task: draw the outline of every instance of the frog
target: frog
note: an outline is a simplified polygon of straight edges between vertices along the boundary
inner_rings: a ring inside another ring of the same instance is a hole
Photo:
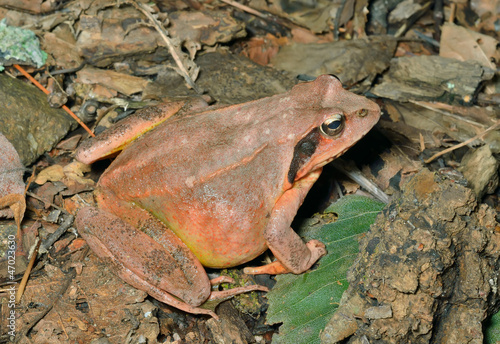
[[[298,83],[288,92],[239,104],[224,106],[208,106],[203,99],[181,100],[144,108],[100,134],[83,142],[76,151],[76,159],[87,164],[109,157],[116,157],[101,176],[94,191],[97,207],[85,206],[77,214],[76,227],[93,251],[110,265],[120,278],[158,300],[188,313],[218,316],[212,311],[202,307],[207,300],[226,298],[252,290],[267,290],[264,286],[255,285],[214,292],[211,286],[229,280],[225,276],[209,280],[205,268],[220,269],[242,265],[258,257],[269,249],[276,260],[263,266],[245,268],[244,272],[250,274],[300,274],[309,270],[326,252],[325,245],[317,240],[304,241],[290,226],[305,197],[322,172],[323,166],[340,156],[369,132],[380,119],[380,107],[373,101],[344,89],[340,81],[332,75],[321,75],[313,81]]]

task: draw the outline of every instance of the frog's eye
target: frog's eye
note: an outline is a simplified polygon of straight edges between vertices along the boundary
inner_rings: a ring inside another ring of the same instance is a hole
[[[322,123],[320,127],[321,133],[327,136],[335,136],[339,134],[343,131],[344,127],[344,116],[341,114],[334,114],[329,118]]]

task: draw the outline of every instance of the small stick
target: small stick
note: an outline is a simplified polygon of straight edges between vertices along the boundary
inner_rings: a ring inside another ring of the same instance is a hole
[[[35,79],[29,74],[20,66],[16,64],[13,65],[13,66],[35,85],[46,94],[50,94],[50,92]],[[94,133],[86,126],[84,122],[79,119],[65,104],[61,107],[73,118],[88,132],[90,136],[95,137]]]
[[[428,163],[430,163],[431,162],[438,157],[452,151],[462,147],[480,138],[489,132],[494,130],[500,127],[500,120],[493,125],[486,129],[482,132],[479,134],[463,142],[452,147],[446,149],[440,152],[435,154],[428,159],[423,162]]]
[[[223,2],[229,5],[237,8],[243,11],[254,15],[264,19],[267,19],[267,16],[259,11],[231,0],[220,0]]]
[[[32,256],[26,269],[16,294],[16,303],[19,303],[24,292],[27,282],[28,279],[33,267],[35,261],[38,254],[38,250],[40,246],[41,242],[40,238],[33,252]]]
[[[165,42],[170,53],[174,59],[182,75],[187,83],[199,94],[203,93],[201,90],[194,82],[191,78],[186,68],[182,62],[178,54],[174,45],[166,33],[162,26],[158,21],[145,7],[142,3],[138,3],[134,1],[129,2],[137,9],[143,13],[151,22],[157,31]]]
[[[40,253],[44,253],[47,252],[48,248],[52,246],[66,231],[70,228],[74,221],[74,216],[72,215],[68,215],[68,217],[60,225],[55,232],[49,235],[43,242],[40,247]]]
[[[66,211],[65,209],[61,207],[56,205],[56,204],[50,202],[35,194],[31,192],[28,192],[25,194],[36,199],[42,202],[46,205],[49,205],[54,208],[60,210],[64,212]]]

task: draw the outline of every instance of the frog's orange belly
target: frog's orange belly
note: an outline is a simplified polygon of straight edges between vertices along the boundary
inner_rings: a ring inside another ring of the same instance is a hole
[[[199,260],[203,266],[211,268],[227,268],[245,263],[255,258],[261,254],[268,248],[262,232],[253,228],[241,229],[243,228],[234,228],[230,229],[222,227],[215,228],[207,226],[200,230],[193,230],[193,228],[180,228],[169,223],[168,225]]]
[[[267,244],[263,234],[269,220],[263,212],[247,206],[243,207],[241,202],[228,202],[216,201],[204,202],[182,194],[181,201],[177,199],[171,199],[167,202],[165,197],[151,197],[141,200],[142,206],[147,209],[177,235],[180,239],[200,261],[203,266],[214,268],[225,268],[240,265],[255,258],[267,249]]]
[[[227,236],[224,238],[217,238],[217,236],[210,238],[204,235],[198,235],[196,238],[181,234],[179,236],[188,247],[205,267],[216,268],[227,268],[239,265],[247,262],[255,258],[264,252],[267,248],[266,243],[262,236],[259,237],[255,236],[251,238],[247,237],[242,241],[242,237],[234,238]]]

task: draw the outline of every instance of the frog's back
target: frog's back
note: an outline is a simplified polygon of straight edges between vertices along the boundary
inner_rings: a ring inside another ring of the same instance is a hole
[[[240,264],[254,258],[266,249],[263,233],[275,200],[281,195],[284,181],[291,158],[291,151],[272,141],[271,130],[267,133],[259,129],[261,125],[255,125],[254,114],[243,111],[235,113],[230,107],[170,120],[145,135],[124,150],[101,177],[100,186],[111,189],[125,201],[132,202],[149,211],[169,226],[197,256],[204,265],[214,267],[226,267]],[[233,116],[241,116],[237,121]]]

